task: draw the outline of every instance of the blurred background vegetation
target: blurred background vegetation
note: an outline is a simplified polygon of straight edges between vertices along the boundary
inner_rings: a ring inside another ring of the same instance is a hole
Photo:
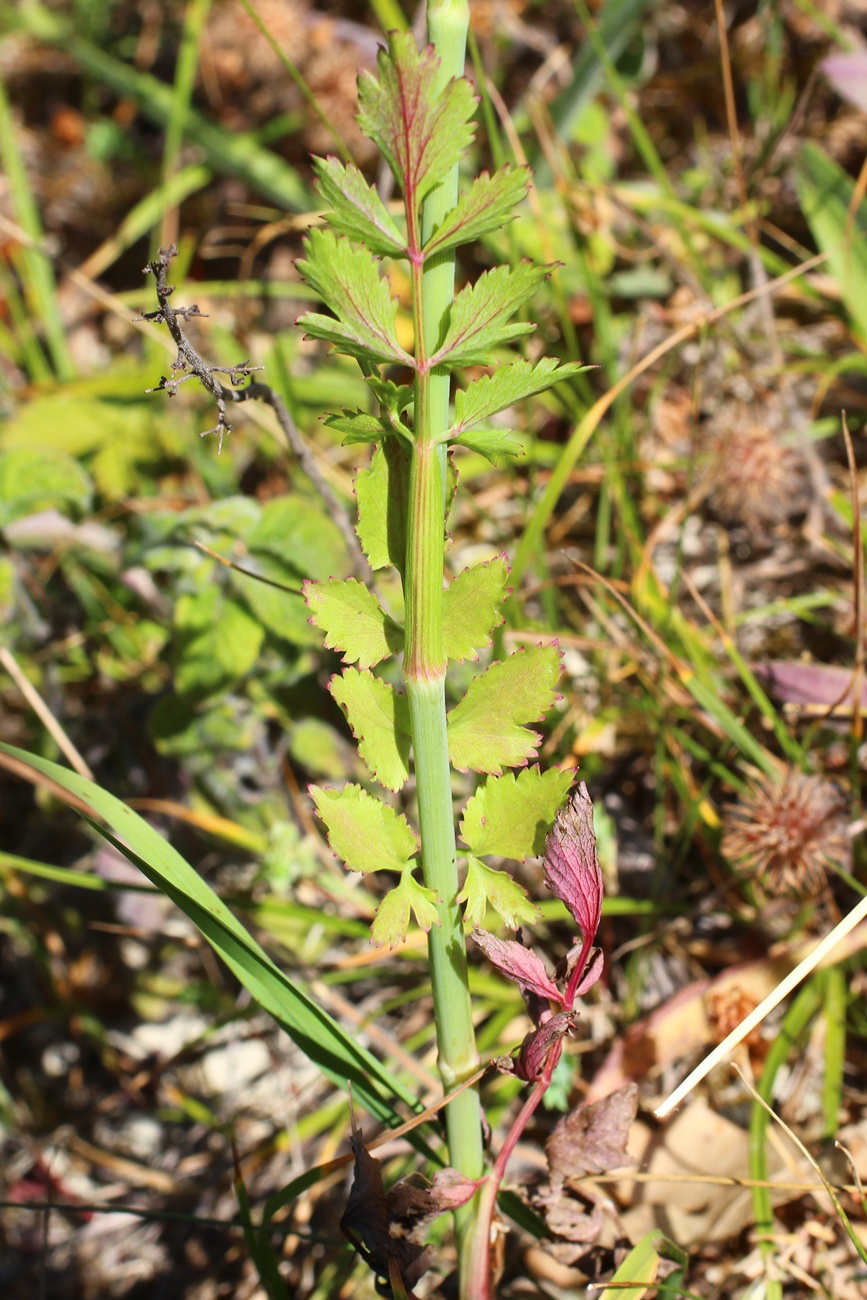
[[[555,1109],[634,1077],[649,1108],[862,893],[863,642],[861,501],[867,332],[865,8],[859,1],[472,0],[471,72],[481,96],[475,168],[530,161],[536,186],[518,221],[464,258],[461,276],[522,256],[559,264],[534,309],[540,351],[598,367],[519,412],[529,455],[508,468],[465,454],[452,530],[451,571],[505,550],[517,564],[501,651],[556,638],[563,652],[563,701],[546,723],[542,760],[579,767],[594,796],[609,893],[603,930],[609,972],[551,1093]],[[187,384],[175,400],[153,390],[174,359],[144,267],[160,245],[177,241],[175,305],[199,304],[194,341],[213,364],[261,364],[348,514],[360,452],[318,419],[327,407],[364,405],[370,396],[353,362],[304,339],[293,323],[311,297],[293,265],[315,216],[310,153],[344,152],[377,179],[377,165],[354,123],[356,70],[374,65],[380,30],[416,20],[390,0],[344,5],[293,0],[23,0],[0,4],[0,727],[3,740],[88,773],[166,834],[319,1002],[427,1098],[438,1089],[421,934],[394,955],[371,951],[366,934],[378,897],[338,868],[305,799],[307,781],[367,780],[327,684],[337,665],[307,621],[300,581],[349,573],[352,557],[267,409],[244,404],[218,456],[210,400]],[[252,1297],[265,1294],[237,1226],[236,1175],[255,1202],[346,1146],[347,1102],[241,992],[188,922],[49,790],[0,768],[0,1278],[9,1297]],[[502,1296],[565,1295],[612,1268],[615,1242],[661,1225],[691,1256],[684,1286],[699,1296],[862,1295],[864,1273],[834,1215],[800,1187],[814,1172],[748,1138],[751,1103],[724,1071],[665,1135],[643,1120],[634,1147],[657,1182],[613,1186],[621,1219],[556,1259],[519,1235],[510,1246]],[[841,1133],[867,1177],[862,931],[743,1051],[743,1061],[840,1183],[852,1178],[832,1146]],[[273,1236],[289,1296],[372,1295],[336,1228],[344,1185],[336,1175],[295,1200]],[[482,1052],[507,1052],[525,1032],[521,1001],[480,967],[473,972]],[[696,1168],[762,1180],[771,1166],[796,1185],[769,1194],[658,1181]],[[486,1092],[495,1129],[515,1101],[514,1081],[500,1078]],[[545,1115],[519,1151],[516,1173],[534,1169]],[[396,268],[391,279],[408,330],[408,285]],[[540,878],[530,863],[522,882],[539,898]],[[545,905],[546,925],[562,926],[562,908]]]

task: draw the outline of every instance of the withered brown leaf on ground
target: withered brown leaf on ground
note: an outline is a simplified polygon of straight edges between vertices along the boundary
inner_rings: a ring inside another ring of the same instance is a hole
[[[586,1248],[597,1240],[601,1231],[603,1220],[601,1207],[597,1202],[581,1200],[562,1186],[547,1184],[537,1192],[533,1199],[533,1204],[544,1212],[547,1227],[553,1236],[582,1249],[577,1251],[562,1248],[559,1243],[552,1243],[558,1247],[553,1253],[562,1263],[574,1262]]]
[[[603,1221],[602,1207],[590,1190],[586,1193],[570,1184],[586,1175],[599,1174],[631,1163],[625,1147],[637,1111],[638,1087],[630,1084],[596,1103],[581,1105],[560,1120],[546,1143],[550,1178],[532,1191],[530,1199],[533,1206],[542,1212],[553,1240],[544,1244],[544,1249],[564,1265],[575,1264],[599,1237]]]
[[[581,1105],[560,1120],[544,1146],[552,1174],[565,1178],[579,1178],[588,1174],[600,1174],[631,1163],[626,1148],[630,1127],[637,1114],[638,1090],[637,1084],[631,1083],[606,1097],[589,1105]]]
[[[345,1210],[340,1220],[340,1229],[375,1274],[377,1291],[380,1295],[392,1296],[396,1272],[406,1289],[407,1296],[411,1296],[410,1289],[427,1267],[422,1258],[424,1251],[403,1232],[393,1233],[393,1212],[383,1182],[380,1162],[369,1154],[360,1132],[353,1132],[350,1141],[355,1159],[352,1183]]]

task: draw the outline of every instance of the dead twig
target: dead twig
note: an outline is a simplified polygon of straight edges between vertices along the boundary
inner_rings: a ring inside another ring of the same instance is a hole
[[[159,249],[158,257],[147,264],[144,271],[155,276],[158,310],[144,313],[137,320],[166,325],[178,349],[177,355],[171,366],[171,377],[161,376],[158,384],[146,392],[165,392],[171,397],[176,396],[181,385],[191,379],[196,379],[215,400],[218,414],[217,424],[201,433],[202,438],[214,433],[218,439],[218,455],[222,448],[223,439],[233,429],[226,412],[230,404],[254,400],[262,401],[272,408],[289,445],[339,528],[351,555],[356,576],[368,581],[372,574],[347,515],[323,476],[314,457],[306,445],[283,399],[270,385],[256,379],[241,387],[244,380],[264,368],[245,361],[230,367],[215,366],[206,361],[191,343],[184,330],[184,323],[192,318],[204,317],[197,304],[175,309],[168,301],[176,288],[167,282],[168,269],[178,250],[175,244]],[[220,381],[219,375],[229,376],[230,387]]]

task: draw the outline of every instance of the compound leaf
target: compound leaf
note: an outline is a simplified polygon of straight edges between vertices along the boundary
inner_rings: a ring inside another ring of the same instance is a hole
[[[517,652],[502,662],[495,662],[480,676],[471,682],[466,694],[450,713],[448,719],[449,752],[453,765],[461,771],[471,770],[499,775],[504,766],[520,766],[535,755],[540,735],[528,729],[524,724],[540,719],[557,697],[556,685],[560,669],[559,651],[553,646],[541,646]]]
[[[378,374],[370,374],[365,377],[379,404],[381,422],[384,428],[399,435],[408,445],[412,445],[413,437],[412,431],[402,417],[407,408],[413,404],[414,392],[412,387],[407,385],[397,385],[392,380],[382,379]]]
[[[339,790],[328,787],[309,786],[309,792],[319,816],[326,826],[330,846],[349,870],[363,872],[383,870],[402,871],[416,852],[416,841],[413,831],[404,817],[357,785],[348,784]]]
[[[377,375],[367,375],[366,381],[374,393],[382,409],[398,417],[414,402],[414,389],[408,385],[399,385],[388,379],[384,379]]]
[[[357,663],[362,668],[369,668],[403,648],[403,633],[382,608],[374,595],[365,585],[353,578],[343,580],[331,579],[325,582],[308,581],[303,584],[305,599],[312,613],[312,621],[326,634],[324,644],[326,648],[339,650],[346,664]]]
[[[456,246],[474,241],[486,234],[502,228],[505,222],[514,218],[514,206],[526,196],[529,183],[529,169],[525,167],[515,168],[508,164],[498,169],[493,175],[482,172],[433,234],[423,250],[427,256]]]
[[[489,363],[491,349],[535,330],[535,324],[523,322],[507,323],[517,310],[534,295],[540,284],[550,274],[550,268],[522,261],[514,268],[500,266],[483,273],[475,283],[462,289],[452,304],[445,338],[432,359],[433,366],[447,361],[449,366]]]
[[[443,620],[444,649],[447,656],[458,661],[478,658],[477,651],[490,643],[492,630],[504,621],[499,609],[505,595],[509,568],[504,556],[497,556],[489,562],[481,563],[464,570],[452,581],[444,593]]]
[[[329,687],[333,696],[344,712],[358,743],[359,753],[376,780],[386,788],[396,791],[402,787],[409,775],[409,754],[411,738],[407,698],[370,673],[350,668],[333,679]]]
[[[362,360],[377,362],[397,362],[411,367],[415,363],[398,343],[395,327],[397,301],[391,297],[387,281],[381,277],[375,259],[367,249],[338,238],[329,231],[313,228],[305,242],[306,257],[296,263],[304,278],[336,315],[336,319],[311,312],[303,314],[297,322],[310,336],[325,339],[339,350]]]
[[[483,856],[489,855],[520,860],[543,853],[547,833],[571,786],[574,773],[568,769],[552,768],[542,772],[537,765],[517,773],[507,773],[500,777],[487,780],[473,795],[465,807],[461,822],[461,837],[474,855]]]
[[[331,210],[328,219],[329,225],[353,240],[363,243],[374,253],[398,257],[406,255],[405,241],[373,186],[368,185],[361,172],[353,165],[346,166],[333,156],[314,158],[313,165],[317,178],[317,187],[325,202]]]
[[[412,32],[390,32],[388,50],[381,49],[378,56],[379,82],[368,71],[362,71],[358,78],[359,126],[377,144],[413,211],[459,160],[473,138],[471,121],[476,99],[468,82],[463,78],[449,80],[440,92],[440,61],[430,44],[419,52]]]

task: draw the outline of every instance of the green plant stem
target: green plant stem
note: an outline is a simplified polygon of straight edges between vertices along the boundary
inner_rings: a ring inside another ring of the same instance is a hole
[[[450,78],[464,76],[469,15],[468,0],[429,0],[427,18],[429,40],[433,45],[440,60],[438,90],[442,89]],[[444,320],[453,300],[455,281],[455,251],[451,250],[430,259],[424,269],[423,311],[426,336],[431,352],[435,351],[441,336]],[[422,211],[422,240],[426,241],[433,231],[454,207],[458,199],[459,167],[455,166],[424,203]],[[440,374],[432,373],[430,381],[430,416],[434,432],[443,431],[449,426],[450,376],[445,372]],[[444,466],[445,451],[440,455]]]
[[[431,927],[428,943],[438,1048],[438,1064],[445,1091],[449,1091],[478,1069],[461,912],[456,901],[458,882],[445,701],[445,664],[442,636],[443,497],[437,448],[422,438],[414,446],[411,472],[407,555],[405,679],[412,733],[424,883],[437,894],[440,925]],[[448,1105],[445,1115],[451,1163],[470,1177],[479,1177],[482,1168],[481,1119],[479,1091],[471,1087]],[[466,1232],[474,1211],[466,1206],[456,1217],[459,1234]],[[424,405],[426,382],[419,382],[419,397]]]
[[[422,443],[414,448],[411,474],[406,596],[407,600],[405,678],[413,743],[424,883],[437,894],[440,925],[431,927],[428,943],[438,1048],[438,1064],[445,1091],[449,1091],[479,1068],[467,976],[467,962],[460,907],[456,903],[458,888],[453,808],[445,710],[445,664],[442,649],[442,579],[443,515],[441,478],[436,447]],[[480,1176],[483,1161],[480,1099],[477,1089],[471,1087],[448,1105],[445,1116],[451,1164],[472,1178]],[[460,1234],[464,1234],[473,1212],[466,1206],[456,1217]]]
[[[412,259],[415,354],[418,367],[415,385],[415,434],[410,477],[406,566],[406,633],[404,669],[413,743],[424,883],[437,894],[440,925],[430,928],[429,955],[437,1034],[439,1071],[448,1092],[478,1069],[461,912],[456,900],[458,889],[453,802],[447,737],[442,619],[445,512],[445,456],[436,439],[449,427],[449,377],[429,370],[426,360],[434,351],[454,295],[454,256],[440,258],[429,267],[421,264],[420,244],[457,200],[457,167],[423,206],[420,232],[411,200],[408,204],[408,233]],[[483,1165],[481,1110],[478,1089],[468,1089],[448,1105],[445,1116],[451,1164],[472,1178],[480,1177]],[[468,13],[465,0],[432,0],[428,10],[429,36],[442,60],[440,85],[463,72]],[[472,1202],[455,1214],[461,1256],[477,1210]]]
[[[371,0],[371,7],[383,31],[387,33],[392,30],[406,31],[409,25],[398,0]]]

